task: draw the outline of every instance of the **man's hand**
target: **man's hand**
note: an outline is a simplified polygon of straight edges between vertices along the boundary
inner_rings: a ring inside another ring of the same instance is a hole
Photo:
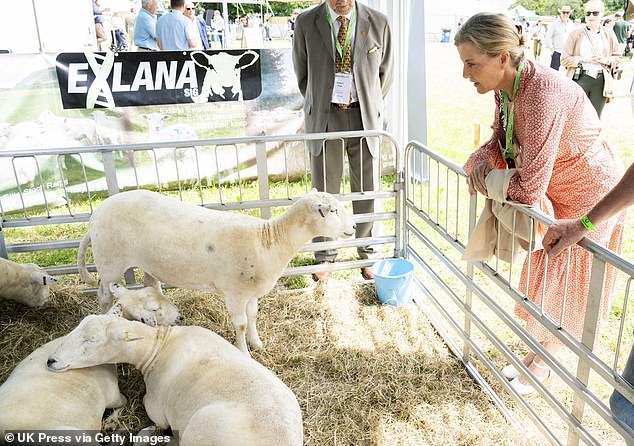
[[[557,221],[550,226],[544,236],[542,243],[547,254],[552,257],[559,255],[563,251],[570,246],[576,243],[589,233],[588,232],[579,219],[571,219],[569,220],[561,220]]]
[[[472,196],[477,192],[487,196],[487,192],[485,179],[487,174],[493,169],[486,162],[481,162],[476,164],[467,178],[467,183],[469,188],[469,192]]]

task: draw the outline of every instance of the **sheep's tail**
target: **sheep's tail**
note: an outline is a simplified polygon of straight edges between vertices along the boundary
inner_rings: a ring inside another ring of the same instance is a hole
[[[81,278],[84,283],[91,285],[95,285],[99,282],[90,274],[86,266],[86,255],[88,246],[91,244],[90,232],[87,232],[82,239],[79,246],[77,262],[79,273]]]

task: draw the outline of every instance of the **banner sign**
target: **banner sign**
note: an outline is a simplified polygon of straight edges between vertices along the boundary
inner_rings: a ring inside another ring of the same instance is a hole
[[[84,109],[173,104],[199,104],[222,101],[246,101],[255,99],[262,93],[262,80],[260,64],[260,50],[228,50],[224,51],[203,51],[183,52],[179,51],[83,53],[60,53],[56,59],[57,79],[64,109]]]

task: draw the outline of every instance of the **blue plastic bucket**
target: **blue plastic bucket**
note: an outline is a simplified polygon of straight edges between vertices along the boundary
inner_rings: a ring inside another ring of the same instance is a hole
[[[408,291],[412,280],[414,266],[409,260],[400,258],[386,259],[374,264],[371,269],[374,276],[378,296],[380,301],[384,303],[396,306],[406,302],[410,300]]]

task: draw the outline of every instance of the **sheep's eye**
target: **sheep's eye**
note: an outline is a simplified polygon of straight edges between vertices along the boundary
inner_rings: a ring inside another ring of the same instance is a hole
[[[334,213],[337,215],[338,215],[338,209],[333,209],[329,212]]]

